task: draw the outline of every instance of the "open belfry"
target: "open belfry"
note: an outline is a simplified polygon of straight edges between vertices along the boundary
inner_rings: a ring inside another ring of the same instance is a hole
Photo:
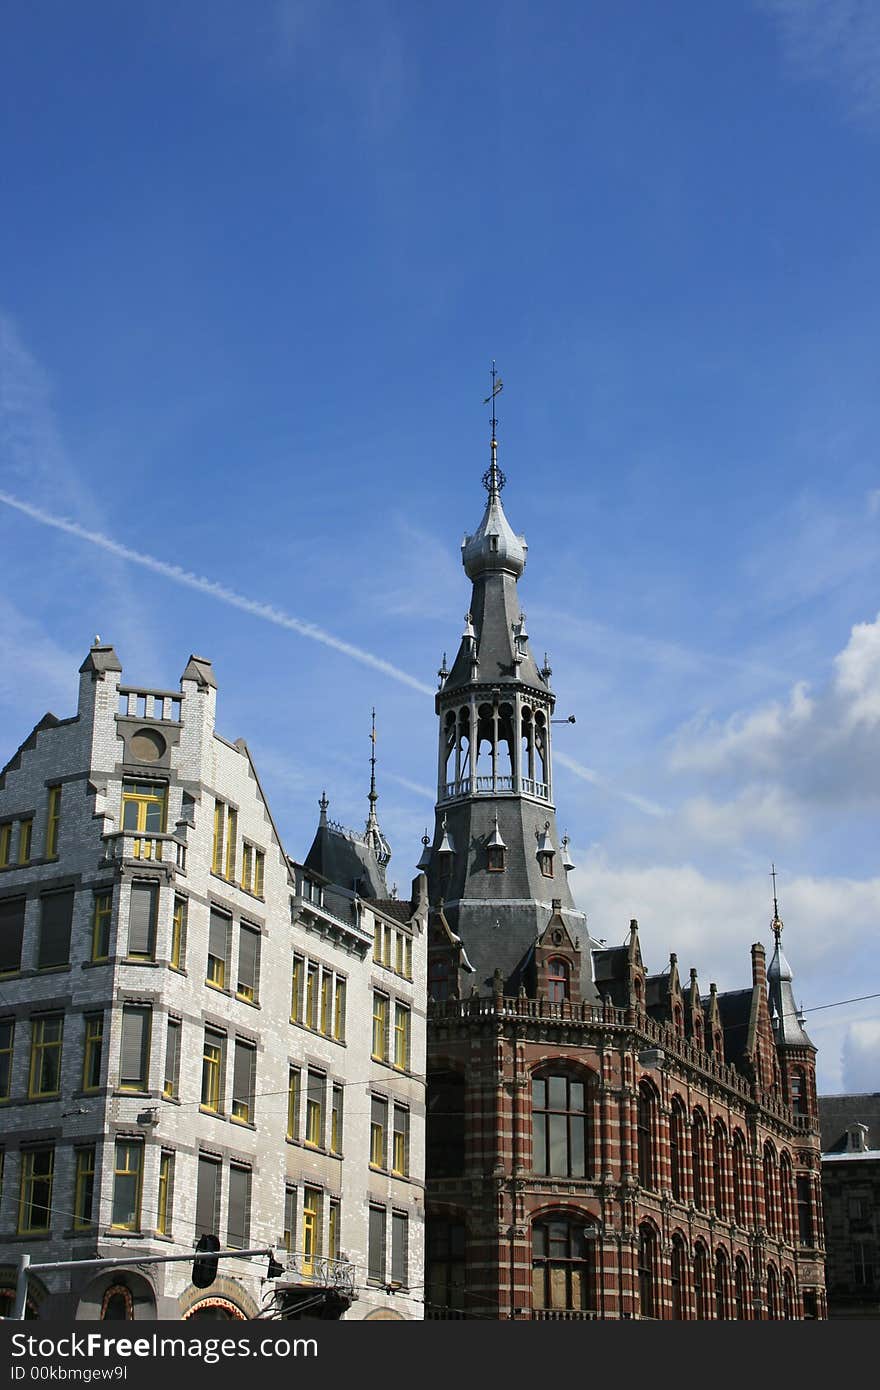
[[[462,542],[462,562],[473,591],[459,647],[449,669],[444,656],[436,699],[439,733],[436,821],[419,865],[429,878],[426,1317],[508,1319],[812,1319],[826,1317],[815,1053],[796,1006],[774,897],[775,949],[768,967],[763,944],[751,945],[751,982],[734,993],[700,988],[696,970],[680,975],[675,953],[659,973],[647,972],[637,920],[621,924],[620,945],[596,942],[568,886],[573,863],[555,816],[552,752],[555,698],[547,658],[539,668],[531,647],[518,589],[528,550],[504,514],[493,402],[501,385],[493,377],[491,458],[483,483],[489,496],[478,528]],[[645,958],[659,948],[645,941]]]

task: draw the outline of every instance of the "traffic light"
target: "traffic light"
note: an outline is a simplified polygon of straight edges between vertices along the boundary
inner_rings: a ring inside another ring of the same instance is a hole
[[[220,1240],[215,1234],[204,1234],[199,1238],[196,1248],[196,1257],[193,1264],[192,1273],[192,1283],[199,1288],[205,1288],[211,1285],[216,1279],[218,1270],[218,1259],[216,1255],[212,1255],[206,1252],[214,1252],[220,1250]]]

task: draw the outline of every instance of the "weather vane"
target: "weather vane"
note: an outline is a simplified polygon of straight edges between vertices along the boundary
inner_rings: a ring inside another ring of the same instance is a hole
[[[503,389],[503,383],[496,371],[495,361],[493,360],[490,374],[491,380],[491,389],[490,396],[484,399],[484,404],[491,404],[492,408],[491,423],[491,462],[490,467],[483,476],[482,483],[491,496],[497,496],[505,485],[506,480],[505,476],[497,464],[497,422],[495,400]]]

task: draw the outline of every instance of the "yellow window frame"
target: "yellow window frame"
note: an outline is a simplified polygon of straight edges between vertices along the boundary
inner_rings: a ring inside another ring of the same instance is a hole
[[[59,829],[62,786],[57,784],[49,787],[45,858],[57,858],[58,827]]]
[[[409,1066],[410,1050],[410,1008],[397,1002],[395,1006],[394,1046],[394,1067],[403,1070],[407,1070]]]
[[[221,1042],[215,1042],[206,1037],[203,1048],[203,1063],[200,1108],[211,1113],[221,1113],[221,1076],[223,1057],[223,1047]]]
[[[380,1061],[387,1061],[388,1055],[388,1041],[387,1034],[389,997],[374,991],[373,1003],[372,1057]]]
[[[103,1029],[104,1021],[103,1014],[85,1015],[85,1026],[83,1060],[82,1087],[83,1091],[94,1091],[99,1089],[103,1042]],[[95,1054],[97,1050],[97,1064],[98,1080],[94,1082],[90,1081],[95,1061]]]
[[[107,960],[109,956],[110,936],[113,902],[113,895],[111,890],[96,893],[94,900],[92,934],[92,951],[91,958],[93,962]],[[106,949],[102,939],[106,929]]]
[[[171,1177],[173,1170],[174,1155],[170,1151],[162,1150],[160,1156],[158,1183],[157,1218],[156,1229],[160,1235],[170,1235],[170,1206],[169,1199],[171,1192]]]
[[[28,1095],[32,1098],[54,1096],[59,1095],[61,1088],[61,1071],[63,1036],[63,1015],[36,1018],[32,1022],[31,1048]],[[57,1067],[57,1085],[51,1089],[44,1089],[44,1068],[49,1058],[54,1055]],[[47,1035],[47,1029],[57,1029],[57,1036]]]
[[[136,1177],[136,1182],[134,1211],[131,1220],[127,1222],[116,1222],[111,1220],[112,1229],[133,1230],[140,1230],[143,1175],[144,1144],[140,1142],[117,1140],[115,1149],[114,1170],[114,1201],[117,1178]],[[136,1165],[132,1167],[132,1155],[136,1155]],[[120,1164],[120,1153],[123,1157]]]
[[[54,1148],[27,1150],[22,1153],[19,1196],[18,1233],[25,1234],[36,1232],[48,1231],[51,1225],[52,1197],[54,1182]],[[34,1204],[34,1187],[37,1182],[48,1182],[48,1200],[46,1206],[46,1219],[44,1225],[34,1225],[25,1219],[27,1213],[32,1211]],[[36,1158],[48,1158],[47,1171],[38,1173],[33,1170]]]
[[[33,822],[33,817],[21,819],[19,823],[19,841],[18,864],[25,864],[29,862],[31,857]]]
[[[87,1229],[94,1225],[93,1214],[95,1162],[95,1146],[76,1149],[76,1167],[73,1224],[74,1229]],[[90,1211],[86,1217],[83,1210],[87,1184],[91,1179]]]

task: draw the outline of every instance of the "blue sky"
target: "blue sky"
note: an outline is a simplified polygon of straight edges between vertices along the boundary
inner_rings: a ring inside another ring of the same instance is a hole
[[[72,712],[78,667],[95,632],[116,644],[129,682],[175,686],[191,651],[214,659],[222,733],[249,740],[291,854],[306,853],[325,786],[334,816],[358,826],[366,815],[370,706],[378,708],[381,819],[395,850],[391,875],[406,888],[432,811],[437,739],[431,696],[442,652],[455,652],[469,595],[457,547],[482,514],[488,365],[496,357],[503,378],[500,435],[507,515],[531,547],[521,591],[534,649],[549,652],[560,707],[578,720],[557,730],[556,803],[576,855],[575,890],[596,935],[618,941],[637,915],[649,969],[663,969],[670,951],[724,989],[746,984],[751,942],[769,939],[769,863],[774,858],[797,994],[808,1008],[879,991],[877,830],[880,777],[880,471],[878,464],[880,13],[871,0],[573,3],[276,3],[130,6],[36,2],[0,8],[3,215],[0,225],[0,536],[6,581],[0,594],[0,762],[45,711]],[[880,1088],[880,1013],[877,1000],[807,1014],[826,1090]],[[302,633],[305,623],[395,669],[388,671]],[[237,608],[171,566],[254,601]],[[259,604],[290,614],[301,628],[266,621]]]

